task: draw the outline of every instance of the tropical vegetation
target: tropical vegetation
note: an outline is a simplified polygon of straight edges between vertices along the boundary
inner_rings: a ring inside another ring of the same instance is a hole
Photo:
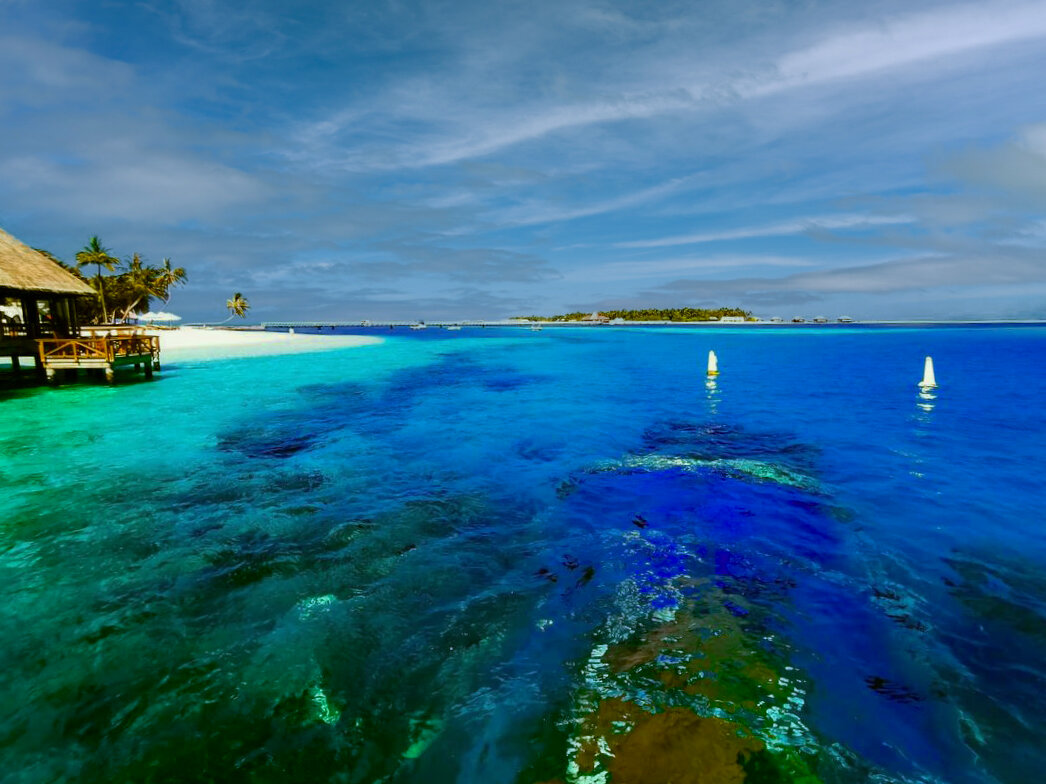
[[[158,300],[166,304],[170,301],[172,289],[185,283],[188,276],[184,268],[173,266],[169,258],[164,258],[161,266],[153,266],[147,263],[139,253],[133,253],[130,258],[122,261],[103,245],[97,236],[92,236],[84,248],[76,253],[76,265],[67,265],[48,251],[41,252],[90,285],[98,292],[98,300],[85,298],[77,305],[83,322],[107,323],[111,320],[124,320],[151,310],[153,301]],[[94,266],[95,274],[90,277],[83,275],[82,268]]]
[[[229,318],[225,320],[228,321],[235,317],[245,318],[250,308],[250,302],[239,292],[235,292],[231,298],[226,301],[226,306],[230,313]]]
[[[682,308],[660,309],[651,308],[624,310],[601,310],[598,314],[611,320],[619,318],[628,321],[654,321],[687,322],[719,320],[725,316],[742,317],[747,319],[752,317],[752,312],[738,308],[721,307],[714,309],[684,307]],[[514,318],[530,321],[580,321],[590,316],[591,312],[575,312],[553,316],[519,316]]]
[[[108,317],[105,299],[105,287],[102,272],[103,267],[109,272],[114,271],[120,260],[110,254],[109,250],[101,245],[99,238],[95,235],[90,238],[86,246],[76,254],[76,261],[77,269],[92,265],[97,266],[97,273],[94,279],[93,284],[99,295],[103,322],[108,322]]]

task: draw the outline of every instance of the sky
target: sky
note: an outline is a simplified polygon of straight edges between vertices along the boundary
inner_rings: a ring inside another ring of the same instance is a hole
[[[0,0],[0,228],[69,262],[93,234],[122,259],[136,252],[157,265],[167,256],[190,273],[167,307],[188,320],[221,320],[233,291],[251,301],[250,321],[481,318],[639,307],[739,306],[765,317],[944,318],[1046,318],[1046,3],[801,0],[591,1],[587,0],[295,2]]]

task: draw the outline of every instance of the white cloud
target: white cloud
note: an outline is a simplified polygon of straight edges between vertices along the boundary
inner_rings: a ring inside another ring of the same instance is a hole
[[[567,221],[621,210],[660,199],[677,192],[692,184],[694,178],[680,178],[592,204],[576,207],[551,205],[547,203],[536,203],[520,205],[502,210],[485,217],[498,225],[521,226]]]
[[[67,215],[73,214],[82,220],[107,221],[146,221],[166,224],[189,220],[210,221],[216,212],[234,206],[262,201],[271,195],[270,189],[252,176],[228,167],[176,154],[123,149],[119,155],[99,157],[72,167],[37,155],[0,159],[0,179],[17,198],[22,208]]]
[[[839,31],[808,47],[786,54],[776,62],[774,77],[762,85],[744,90],[744,94],[755,95],[822,82],[858,78],[886,70],[954,57],[980,49],[1046,37],[1046,6],[1038,2],[1011,4],[982,3],[939,8],[929,11],[899,16],[860,28]]]
[[[609,262],[564,274],[565,280],[602,281],[655,280],[669,275],[704,274],[730,271],[736,274],[741,270],[751,270],[780,268],[792,270],[813,266],[817,263],[806,258],[785,256],[732,254],[702,257],[678,257],[639,261],[634,260]]]
[[[737,64],[727,72],[708,70],[709,51],[693,53],[690,60],[664,54],[655,46],[634,52],[643,81],[621,75],[570,74],[568,93],[583,97],[565,100],[561,90],[548,95],[510,94],[476,99],[471,92],[486,96],[488,83],[498,74],[468,70],[468,64],[490,65],[488,57],[465,58],[466,69],[417,78],[386,86],[384,96],[375,96],[366,112],[352,105],[297,128],[294,136],[309,147],[290,154],[352,171],[375,171],[434,166],[487,156],[514,146],[559,133],[602,125],[696,111],[713,113],[737,103],[800,88],[864,78],[907,67],[920,67],[995,47],[1046,37],[1046,7],[1042,3],[961,5],[899,15],[873,23],[839,25],[813,43],[784,51],[714,52]],[[596,14],[597,19],[625,24],[616,14]],[[750,62],[746,66],[737,61],[746,54]],[[754,68],[750,63],[763,61],[768,65]],[[423,129],[417,133],[404,130],[413,126]]]
[[[877,226],[901,224],[914,222],[912,217],[904,216],[836,215],[838,216],[817,216],[782,222],[721,231],[698,233],[616,243],[613,247],[626,248],[653,248],[763,237],[795,235],[817,230],[866,230]]]

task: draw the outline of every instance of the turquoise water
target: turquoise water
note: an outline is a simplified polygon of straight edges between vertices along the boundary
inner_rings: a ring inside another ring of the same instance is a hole
[[[394,332],[382,345],[315,354],[223,361],[171,361],[155,381],[1,393],[0,641],[0,742],[4,781],[342,781],[346,782],[863,781],[1025,782],[1039,780],[1046,718],[1046,499],[1042,478],[1046,329],[800,329],[599,329]],[[916,388],[925,354],[934,355],[940,389],[922,398]],[[713,385],[702,373],[708,349],[716,349],[722,373]]]

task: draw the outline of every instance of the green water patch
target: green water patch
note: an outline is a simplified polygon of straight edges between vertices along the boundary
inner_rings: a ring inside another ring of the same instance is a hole
[[[727,597],[713,584],[684,581],[695,599],[673,611],[656,613],[639,629],[624,638],[596,646],[584,668],[583,685],[576,698],[565,780],[571,784],[602,782],[800,782],[810,784],[821,781],[816,772],[820,749],[801,719],[807,686],[803,676],[766,648],[766,632],[751,615],[742,619],[737,613],[738,596]]]
[[[584,478],[585,474],[624,474],[674,472],[699,475],[714,475],[750,482],[771,484],[792,488],[814,495],[827,495],[827,491],[816,477],[817,450],[784,433],[751,431],[738,427],[721,424],[671,420],[651,426],[642,433],[636,448],[621,457],[596,462],[561,483],[557,491],[560,498],[568,496]]]
[[[630,455],[618,460],[607,461],[585,469],[589,473],[620,473],[677,471],[697,473],[713,472],[733,478],[754,481],[763,481],[800,489],[809,492],[821,492],[821,488],[815,479],[779,464],[745,458],[701,458],[669,455],[650,454],[646,455]]]

